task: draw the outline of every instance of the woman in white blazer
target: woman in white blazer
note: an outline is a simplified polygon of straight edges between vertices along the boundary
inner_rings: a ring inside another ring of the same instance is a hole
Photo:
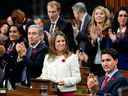
[[[56,32],[56,34],[52,37],[51,41],[49,48],[50,46],[49,50],[49,54],[46,55],[44,61],[44,65],[41,76],[40,75],[41,79],[47,79],[52,81],[56,83],[57,84],[58,92],[57,91],[58,96],[74,96],[74,92],[76,91],[76,84],[80,82],[81,81],[80,68],[78,61],[78,59],[77,55],[74,54],[70,52],[68,46],[66,37],[63,33],[59,31],[60,32]]]

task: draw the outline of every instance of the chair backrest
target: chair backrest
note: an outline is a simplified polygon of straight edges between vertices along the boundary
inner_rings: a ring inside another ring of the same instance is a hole
[[[125,88],[120,88],[118,89],[118,93],[119,95],[117,96],[128,96],[128,87],[123,87]]]
[[[128,78],[128,71],[126,70],[122,70],[123,75],[127,78]]]

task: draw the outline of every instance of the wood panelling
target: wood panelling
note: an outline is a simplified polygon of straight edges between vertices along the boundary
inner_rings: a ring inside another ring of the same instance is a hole
[[[128,0],[105,0],[105,5],[111,7],[113,9],[114,13],[118,11],[118,9],[122,6],[128,6]]]

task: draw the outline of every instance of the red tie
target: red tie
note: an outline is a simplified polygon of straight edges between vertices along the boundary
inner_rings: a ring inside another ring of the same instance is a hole
[[[105,76],[105,77],[102,83],[101,88],[102,90],[105,89],[106,85],[107,85],[109,80],[109,76]]]

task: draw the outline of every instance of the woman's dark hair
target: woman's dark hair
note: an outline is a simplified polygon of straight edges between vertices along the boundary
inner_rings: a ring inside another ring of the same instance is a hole
[[[23,32],[25,32],[22,26],[14,24],[12,25],[10,25],[8,29],[8,32],[12,26],[13,28],[13,26],[17,28],[17,30],[21,33],[19,34],[23,36],[25,33]]]
[[[117,32],[118,26],[119,28],[118,16],[120,11],[125,11],[128,15],[128,7],[124,6],[120,8],[116,13],[114,17],[112,25],[113,27],[113,31],[116,32]],[[127,26],[128,28],[128,19],[126,24]]]
[[[19,32],[20,36],[20,37],[17,41],[17,42],[21,42],[25,40],[26,39],[24,35],[25,33],[25,32],[22,26],[20,26],[13,24],[14,25],[10,25],[8,29],[8,35],[11,27],[16,27]]]

